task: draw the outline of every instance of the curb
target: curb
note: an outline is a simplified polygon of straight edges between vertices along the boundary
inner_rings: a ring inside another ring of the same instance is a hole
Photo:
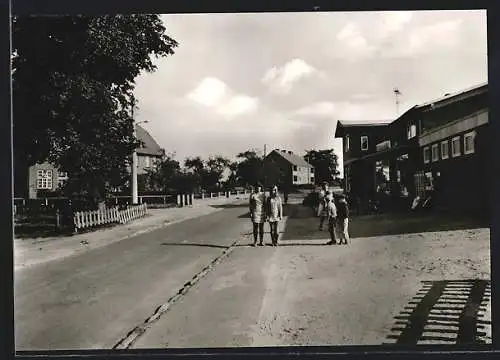
[[[116,343],[112,348],[113,350],[128,349],[166,312],[197,283],[209,273],[232,252],[236,245],[238,244],[239,240],[236,240],[199,272],[197,273],[178,290],[176,294],[155,310],[152,315],[147,318],[143,323],[135,327]]]
[[[94,250],[121,241],[140,235],[149,233],[156,230],[167,227],[171,225],[203,216],[218,212],[224,210],[214,208],[214,210],[206,214],[193,215],[167,222],[163,222],[159,224],[155,225],[136,231],[115,239],[103,244],[95,243],[99,245],[87,249],[87,251]],[[14,266],[14,271],[18,271],[49,262],[54,259],[49,259],[49,260],[38,262],[32,264],[26,265],[27,264],[18,265],[18,267]],[[61,256],[59,259],[70,257],[74,255],[79,252],[83,248],[78,247],[68,251],[69,254],[65,256]],[[236,198],[235,200],[228,202],[228,204],[234,202],[239,201]],[[31,249],[26,250],[30,251]]]

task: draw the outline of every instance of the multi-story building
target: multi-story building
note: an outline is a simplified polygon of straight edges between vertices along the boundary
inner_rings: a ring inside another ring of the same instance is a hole
[[[371,158],[377,151],[377,144],[380,144],[385,138],[386,130],[388,123],[383,121],[367,123],[342,121],[338,121],[335,136],[343,138],[345,191],[349,194],[356,194],[360,199],[369,198],[375,190],[375,161]]]
[[[17,175],[18,180],[15,184],[15,189],[16,197],[27,197],[31,199],[39,197],[40,194],[47,194],[55,191],[68,179],[68,175],[64,172],[60,171],[56,165],[46,162],[42,163],[36,164],[24,171],[26,178],[22,179]],[[147,131],[138,125],[136,125],[136,136],[141,142],[141,146],[136,150],[138,159],[138,174],[144,174],[148,168],[152,168],[157,160],[161,160],[164,155],[164,151]],[[20,167],[15,165],[15,172],[23,171]]]
[[[472,207],[476,208],[485,203],[485,198],[488,187],[483,183],[477,185],[478,180],[487,179],[486,148],[488,140],[485,130],[488,122],[487,111],[488,106],[487,83],[453,94],[447,94],[442,98],[412,107],[393,122],[362,124],[355,122],[347,123],[343,121],[338,122],[335,136],[344,138],[344,173],[346,185],[346,192],[363,204],[384,194],[393,201],[401,201],[406,206],[417,196],[422,196],[430,191],[434,191],[433,199],[436,206],[442,208]],[[463,194],[464,189],[471,187],[475,188]],[[370,138],[375,144],[370,148]]]
[[[314,167],[307,162],[304,158],[295,154],[291,151],[276,149],[268,154],[265,159],[265,164],[273,164],[273,166],[277,166],[284,174],[284,185],[288,186],[297,185],[307,185],[314,184],[315,180],[314,175]]]
[[[486,213],[489,209],[489,176],[488,171],[489,151],[488,147],[491,140],[488,131],[488,85],[484,84],[464,91],[452,96],[447,96],[422,105],[422,132],[419,138],[419,144],[421,151],[422,167],[420,173],[435,190],[435,205],[444,209],[460,209]]]

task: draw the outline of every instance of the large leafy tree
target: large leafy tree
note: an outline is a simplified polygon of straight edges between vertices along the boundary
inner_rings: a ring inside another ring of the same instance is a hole
[[[147,175],[150,184],[153,189],[157,191],[161,191],[165,193],[169,193],[176,190],[181,174],[181,167],[179,161],[175,160],[175,154],[168,154],[160,161],[156,165],[153,169],[148,170]]]
[[[238,182],[243,186],[253,185],[257,182],[263,182],[264,178],[263,159],[255,150],[248,150],[238,154],[237,157],[239,161],[238,164],[236,173],[237,173]]]
[[[186,168],[191,175],[192,181],[194,181],[197,187],[209,191],[218,189],[220,184],[221,179],[224,172],[230,165],[230,161],[222,156],[212,156],[206,161],[202,160],[198,155],[197,157],[187,158],[184,164]]]
[[[325,181],[332,183],[336,178],[339,174],[338,167],[338,158],[333,149],[329,149],[325,150],[310,150],[306,152],[304,159],[314,167],[315,175],[315,181],[317,185]]]
[[[96,17],[80,16],[65,16],[55,17],[37,16],[15,17],[13,21],[13,90],[14,112],[14,153],[16,163],[26,166],[45,161],[56,164],[70,176],[66,186],[66,192],[72,195],[79,193],[100,200],[111,187],[121,186],[127,175],[130,156],[138,144],[133,135],[133,122],[130,111],[133,101],[134,79],[143,71],[150,72],[156,70],[152,58],[172,55],[177,42],[165,34],[166,30],[158,15],[118,15]]]
[[[204,175],[203,181],[203,185],[207,190],[216,189],[220,188],[220,184],[224,171],[229,168],[230,164],[231,164],[230,160],[224,157],[220,156],[213,156],[215,157],[210,157],[206,163],[206,171]]]

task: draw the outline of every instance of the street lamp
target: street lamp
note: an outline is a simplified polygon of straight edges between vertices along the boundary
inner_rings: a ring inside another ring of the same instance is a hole
[[[138,164],[137,149],[134,149],[132,156],[132,167],[131,171],[132,177],[131,185],[132,191],[132,204],[134,205],[138,204],[138,176],[137,172]],[[136,126],[142,123],[148,123],[147,119],[146,121],[134,122],[133,127],[133,132],[134,138],[137,138],[136,130]],[[133,103],[132,108],[132,118],[134,121],[134,109],[135,103]]]

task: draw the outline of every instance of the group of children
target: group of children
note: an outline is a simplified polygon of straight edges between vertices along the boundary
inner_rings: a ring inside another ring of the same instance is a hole
[[[278,246],[278,225],[283,217],[283,205],[276,185],[271,189],[269,198],[266,198],[261,185],[257,184],[254,188],[249,200],[250,215],[253,226],[253,246],[263,246],[264,230],[264,223],[269,221],[272,244],[274,246]],[[318,215],[320,216],[320,226],[319,230],[323,231],[323,224],[326,219],[328,220],[328,228],[331,240],[327,244],[337,244],[337,237],[339,240],[338,244],[347,244],[349,239],[348,230],[348,223],[349,209],[346,199],[344,195],[340,195],[336,205],[333,192],[329,191],[327,182],[325,183],[319,195]]]
[[[339,241],[338,244],[347,244],[349,239],[348,228],[349,207],[344,193],[338,196],[338,200],[336,203],[334,193],[330,191],[326,182],[319,194],[318,215],[320,219],[319,231],[323,231],[323,225],[325,220],[328,220],[328,229],[331,240],[326,244],[333,245],[337,244],[337,237]]]

